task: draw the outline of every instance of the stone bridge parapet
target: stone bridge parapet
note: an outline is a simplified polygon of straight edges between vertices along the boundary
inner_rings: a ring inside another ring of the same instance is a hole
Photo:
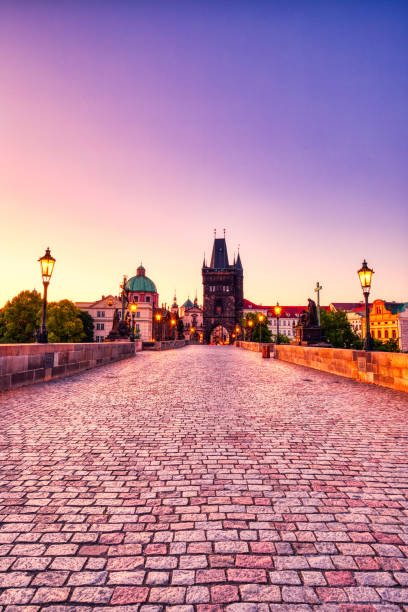
[[[271,355],[278,359],[354,379],[363,382],[372,383],[401,391],[408,392],[408,354],[404,353],[378,352],[369,352],[346,349],[289,345],[279,344],[281,345],[271,345]],[[247,342],[237,341],[236,346],[257,352],[261,351],[261,344],[254,342]]]
[[[74,374],[85,370],[134,356],[137,350],[141,350],[141,342],[121,342],[91,343],[65,343],[33,344],[10,344],[0,345],[0,391],[5,391],[29,384],[47,381],[52,379]]]

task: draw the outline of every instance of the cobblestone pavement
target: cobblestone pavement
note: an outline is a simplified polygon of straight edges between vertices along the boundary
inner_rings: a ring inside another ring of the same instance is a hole
[[[57,611],[120,610],[194,612],[338,611],[343,612],[408,611],[408,396],[274,360],[262,360],[259,355],[230,347],[191,347],[175,351],[139,354],[134,358],[74,377],[17,390],[0,396],[0,611],[49,609]]]

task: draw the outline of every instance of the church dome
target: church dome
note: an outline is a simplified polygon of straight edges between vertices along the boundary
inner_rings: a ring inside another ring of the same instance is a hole
[[[182,306],[183,308],[187,308],[187,309],[191,308],[195,307],[194,306],[193,302],[188,298],[184,303]]]
[[[129,291],[134,292],[144,292],[157,293],[156,287],[153,281],[145,275],[145,269],[141,264],[137,270],[136,276],[131,277],[127,282],[126,287]]]

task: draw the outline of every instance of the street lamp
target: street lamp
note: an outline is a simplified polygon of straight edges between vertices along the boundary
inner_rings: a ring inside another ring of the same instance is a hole
[[[368,267],[366,260],[364,259],[361,269],[358,270],[358,273],[364,297],[365,301],[366,319],[366,332],[364,344],[364,350],[368,351],[372,350],[372,340],[370,332],[369,312],[369,308],[368,299],[370,291],[372,278],[374,271]]]
[[[250,341],[252,341],[252,330],[253,324],[254,324],[252,319],[248,319],[250,320],[247,320],[247,325],[250,329]]]
[[[262,341],[262,324],[265,318],[265,315],[261,314],[258,314],[258,319],[260,326],[260,335],[259,342],[261,345]]]
[[[162,317],[163,316],[159,313],[158,312],[155,316],[155,318],[157,322],[157,340],[159,340],[159,327]]]
[[[47,247],[46,251],[43,257],[39,258],[39,260],[41,267],[42,278],[44,290],[43,297],[43,303],[42,314],[41,329],[38,338],[38,343],[48,343],[48,334],[46,326],[47,295],[48,286],[52,275],[54,265],[56,260],[51,255],[49,247]]]
[[[279,302],[277,302],[277,303],[274,307],[274,313],[277,319],[277,329],[276,344],[280,344],[279,335],[279,321],[282,310],[282,308],[279,304]]]
[[[176,320],[172,318],[170,322],[172,327],[172,338],[174,341],[175,337],[175,330]]]
[[[237,325],[235,328],[235,336],[238,341],[239,337],[241,330],[239,326]]]
[[[133,342],[135,341],[135,314],[138,308],[137,304],[133,303],[131,303],[129,307],[132,313],[132,317],[130,341]]]

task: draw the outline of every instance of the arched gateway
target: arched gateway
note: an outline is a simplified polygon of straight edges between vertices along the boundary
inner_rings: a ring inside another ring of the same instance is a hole
[[[239,324],[243,315],[243,270],[239,254],[236,261],[229,265],[226,242],[224,238],[215,238],[210,265],[208,267],[204,259],[202,270],[203,284],[203,317],[204,341],[210,344],[215,328],[225,328],[230,338],[237,324]]]

